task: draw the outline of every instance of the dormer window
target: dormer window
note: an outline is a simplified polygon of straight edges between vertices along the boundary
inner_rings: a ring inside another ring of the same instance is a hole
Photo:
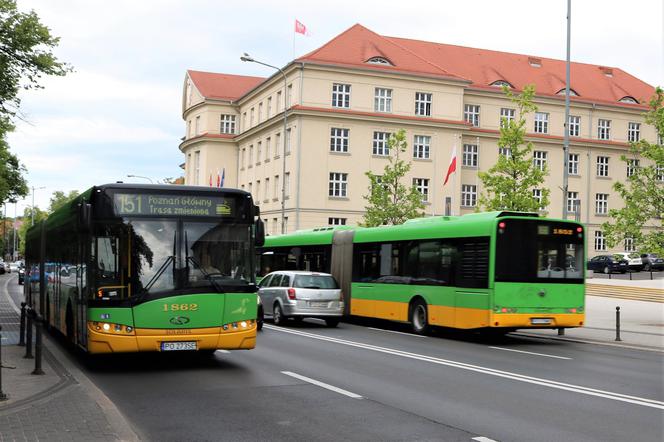
[[[513,86],[509,83],[506,81],[502,80],[498,80],[492,83],[491,82],[491,86],[498,87],[502,88],[504,86],[509,88],[513,88]]]
[[[392,63],[390,61],[383,57],[373,57],[366,61],[366,63],[373,64],[386,65],[390,65],[391,67]]]
[[[531,66],[533,67],[540,68],[542,65],[542,61],[540,58],[532,57],[528,57],[528,61]]]
[[[557,92],[557,95],[565,95],[565,87]],[[570,96],[578,96],[578,95],[574,90],[570,88]]]
[[[613,69],[608,67],[600,66],[599,68],[605,76],[609,77],[613,77]]]
[[[634,98],[630,96],[625,96],[619,100],[619,102],[633,104],[639,104],[639,101]]]

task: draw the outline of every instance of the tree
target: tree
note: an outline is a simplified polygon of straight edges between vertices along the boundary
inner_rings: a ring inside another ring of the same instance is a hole
[[[534,85],[527,85],[519,96],[515,96],[506,86],[502,87],[506,95],[517,107],[515,118],[510,120],[503,118],[501,122],[500,135],[498,145],[501,150],[497,162],[486,172],[477,172],[483,186],[483,190],[479,198],[478,207],[488,211],[497,210],[506,210],[532,212],[537,212],[548,206],[550,190],[543,187],[544,179],[548,172],[546,166],[541,170],[533,161],[532,154],[532,142],[525,142],[526,126],[526,114],[537,111],[537,107],[532,101],[535,91]],[[537,188],[541,193],[541,199],[534,198],[533,192]]]
[[[385,166],[382,176],[369,171],[364,174],[370,179],[369,194],[364,196],[368,203],[362,226],[376,226],[390,224],[401,224],[409,219],[423,216],[422,210],[424,206],[422,194],[413,186],[407,186],[401,183],[402,178],[409,172],[411,165],[400,158],[400,155],[406,151],[405,131],[402,129],[388,138],[389,164]]]
[[[664,254],[664,147],[662,143],[664,136],[664,92],[661,87],[657,87],[649,103],[650,110],[645,115],[645,123],[655,127],[657,138],[656,142],[652,143],[644,139],[630,143],[629,155],[622,155],[621,158],[633,172],[626,182],[616,182],[613,187],[623,200],[624,206],[619,209],[611,209],[608,215],[613,219],[601,225],[608,245],[612,247],[626,238],[632,238],[643,252]],[[639,160],[638,166],[630,161]]]
[[[18,231],[19,241],[19,250],[21,255],[25,257],[25,240],[27,231],[32,225],[33,211],[34,213],[34,221],[35,225],[47,218],[49,212],[41,210],[37,207],[26,207],[24,210],[23,221]]]
[[[62,191],[57,191],[53,192],[51,199],[50,197],[49,213],[52,213],[79,195],[79,193],[77,190],[73,190],[66,194]]]
[[[28,187],[25,179],[23,175],[25,172],[25,167],[19,162],[18,158],[9,151],[9,147],[5,139],[0,136],[0,202],[8,201],[9,202],[15,202],[22,197],[28,196]]]

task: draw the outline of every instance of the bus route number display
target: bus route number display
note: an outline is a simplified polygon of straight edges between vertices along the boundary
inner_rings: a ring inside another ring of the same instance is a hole
[[[114,205],[116,214],[123,216],[190,216],[223,217],[233,216],[233,200],[228,198],[187,195],[125,194],[114,194]]]

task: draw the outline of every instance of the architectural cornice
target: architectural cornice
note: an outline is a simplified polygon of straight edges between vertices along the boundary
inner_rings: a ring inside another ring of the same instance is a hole
[[[624,142],[620,142],[608,140],[598,140],[576,137],[570,137],[570,146],[584,146],[619,149],[624,150],[629,148],[629,144]],[[562,144],[564,138],[561,136],[542,134],[532,133],[526,133],[525,138],[528,141],[549,143],[552,144]],[[485,129],[474,127],[466,135],[488,136],[492,138],[500,138],[500,130]]]
[[[235,142],[236,135],[228,134],[216,134],[204,133],[202,134],[185,140],[179,145],[179,149],[182,153],[185,148],[189,147],[196,144],[207,141],[226,143],[229,142]]]

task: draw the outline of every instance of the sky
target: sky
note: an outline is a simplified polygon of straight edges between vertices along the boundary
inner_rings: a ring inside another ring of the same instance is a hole
[[[182,87],[187,69],[269,77],[273,70],[253,63],[243,63],[239,58],[245,51],[257,59],[281,67],[296,57],[319,47],[358,22],[380,35],[399,37],[561,59],[566,59],[566,0],[477,0],[465,2],[411,0],[407,2],[363,1],[272,1],[244,0],[240,2],[201,0],[16,0],[21,11],[33,10],[61,41],[54,52],[59,59],[72,65],[74,72],[64,77],[42,79],[44,89],[22,92],[22,120],[8,138],[12,151],[27,168],[28,185],[34,188],[34,204],[45,210],[54,191],[84,190],[94,185],[118,181],[144,183],[182,175],[183,156],[178,147],[186,128],[182,116]],[[664,86],[664,10],[661,0],[572,0],[571,61],[618,67],[654,86]],[[7,210],[7,216],[20,215],[32,202],[32,194]],[[308,37],[293,33],[296,18],[307,27]],[[132,174],[146,178],[128,178]]]

